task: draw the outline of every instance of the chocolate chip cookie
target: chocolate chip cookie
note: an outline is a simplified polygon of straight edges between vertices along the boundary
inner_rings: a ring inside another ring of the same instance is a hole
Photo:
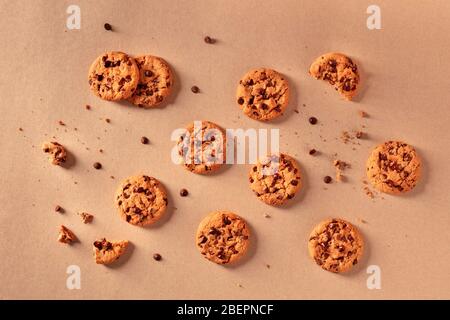
[[[249,177],[250,187],[259,199],[270,205],[281,205],[290,199],[292,199],[301,188],[302,186],[302,178],[300,168],[295,159],[285,154],[281,154],[279,155],[271,155],[259,160],[257,164],[252,167],[249,173]]]
[[[65,163],[67,159],[67,153],[65,149],[62,145],[55,141],[50,141],[52,142],[47,142],[43,143],[42,148],[44,152],[49,154],[49,161],[54,165],[61,165]]]
[[[135,58],[140,73],[139,82],[136,89],[133,94],[128,100],[132,103],[140,107],[147,108],[155,107],[162,103],[166,97],[170,95],[172,88],[174,79],[170,68],[166,61],[156,56],[147,55]]]
[[[405,143],[398,141],[388,141],[377,146],[372,152],[368,160],[366,169],[368,178],[374,187],[383,192],[393,194],[405,193],[413,189],[418,182],[421,176],[421,170],[422,166],[421,161],[415,149],[411,146]]]
[[[179,159],[179,163],[183,165],[189,171],[199,174],[209,174],[219,169],[226,161],[226,134],[224,130],[215,123],[207,121],[195,121],[187,126],[184,134],[180,135],[177,145]]]
[[[232,212],[224,211],[216,211],[211,213],[203,219],[199,225],[196,235],[196,243],[197,247],[203,256],[209,260],[218,264],[228,264],[237,261],[243,257],[249,248],[250,240],[250,230],[245,220]]]
[[[320,266],[325,270],[336,273],[345,272],[349,270],[360,261],[364,250],[364,242],[362,237],[358,230],[353,225],[346,221],[341,219],[327,219],[316,226],[311,233],[308,244],[309,254],[316,262]]]
[[[268,121],[282,115],[288,104],[290,92],[288,82],[281,74],[274,70],[265,68],[260,68],[249,71],[239,82],[236,95],[237,103],[246,115],[255,120]]]
[[[109,241],[104,238],[94,241],[93,246],[94,259],[97,264],[103,264],[107,265],[115,261],[121,257],[125,252],[129,244],[128,240],[116,241]]]
[[[116,203],[120,216],[126,221],[131,224],[141,226],[149,225],[154,223],[162,217],[166,210],[168,203],[166,192],[161,183],[155,178],[144,175],[140,175],[130,177],[124,180],[117,191],[116,198]]]
[[[317,58],[311,65],[309,71],[310,75],[317,79],[325,80],[330,84],[334,86],[335,90],[339,92],[345,99],[350,100],[356,95],[360,79],[357,66],[350,58],[343,54],[339,53],[327,53]]]
[[[105,100],[111,100],[115,101],[129,98],[136,89],[139,81],[139,70],[135,60],[124,53],[120,52],[107,52],[96,59],[90,67],[88,79],[91,90],[99,97]]]

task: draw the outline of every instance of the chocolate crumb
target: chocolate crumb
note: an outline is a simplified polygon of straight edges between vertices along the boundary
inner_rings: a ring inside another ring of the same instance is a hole
[[[96,161],[93,165],[94,168],[98,170],[102,168],[102,167],[101,163],[97,162]]]
[[[107,23],[104,24],[104,29],[108,31],[112,31],[112,27],[111,24]]]
[[[61,120],[59,120],[58,123],[59,125],[64,126],[65,126],[65,123]]]
[[[312,126],[313,125],[317,124],[318,121],[316,117],[311,117],[309,118],[309,122]]]
[[[192,86],[191,89],[192,92],[196,94],[200,92],[200,90],[198,86]]]
[[[315,149],[311,149],[309,152],[309,155],[313,155],[316,154],[317,151]]]
[[[356,131],[355,133],[355,137],[358,139],[362,139],[364,137],[364,133],[361,131]]]
[[[153,256],[153,259],[157,261],[159,261],[163,258],[162,257],[159,253],[155,253]]]
[[[149,143],[149,139],[147,137],[143,136],[142,136],[140,141],[141,141],[142,144],[148,144]]]
[[[358,113],[361,118],[365,118],[369,116],[368,115],[365,111],[361,110],[359,110]]]
[[[89,105],[85,105],[85,109],[87,110],[91,110],[91,106]]]
[[[108,118],[107,118],[104,120],[108,123],[110,123],[112,121]]]
[[[115,179],[115,177],[114,176],[110,176],[111,179]]]
[[[57,205],[56,204],[54,211],[55,209],[55,212],[63,213],[64,211],[64,210],[61,206]]]
[[[331,183],[332,182],[332,178],[329,176],[325,176],[323,179],[323,181],[327,184]]]
[[[180,196],[184,197],[188,196],[189,193],[187,189],[184,188],[180,190]]]
[[[20,126],[19,131],[23,131],[23,127],[22,129]]]
[[[210,44],[214,44],[216,41],[216,39],[212,38],[209,36],[205,36],[204,41],[206,42],[204,43]]]

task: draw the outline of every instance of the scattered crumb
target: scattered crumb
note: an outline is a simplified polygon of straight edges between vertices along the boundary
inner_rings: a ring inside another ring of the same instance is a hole
[[[375,195],[371,189],[370,191],[370,188],[366,186],[363,189],[365,193],[369,198],[374,199],[375,197]]]
[[[208,44],[212,44],[216,43],[216,39],[213,38],[209,36],[205,36],[204,41],[204,42]]]
[[[58,205],[56,205],[54,209],[55,212],[64,213],[65,210],[60,206]]]
[[[94,218],[94,216],[93,215],[86,212],[80,212],[82,213],[78,213],[78,214],[81,218],[84,224],[87,224],[92,222]]]
[[[110,176],[111,179],[115,179],[115,177],[114,176]]]
[[[368,116],[368,115],[365,111],[361,110],[359,110],[358,113],[361,118],[367,118]]]
[[[364,224],[367,224],[367,221],[361,218],[359,218],[358,221]]]
[[[268,213],[264,213],[263,217],[264,215],[264,218],[270,218],[271,217]]]
[[[85,108],[87,110],[91,110],[91,106],[90,105],[86,105]]]
[[[43,143],[42,148],[44,152],[49,154],[49,161],[54,165],[61,165],[66,162],[67,158],[67,153],[65,149],[62,145],[55,141],[50,141],[52,142],[47,142]]]
[[[350,165],[347,163],[341,160],[336,159],[336,160],[333,161],[333,164],[335,168],[336,172],[336,181],[340,182],[344,181],[345,177],[344,179],[343,173],[345,169],[350,168]]]
[[[348,131],[343,131],[340,138],[341,139],[343,143],[348,144],[350,143],[359,145],[359,142],[356,142],[353,140],[357,139],[361,139],[365,137],[365,133],[359,130],[355,130],[350,132]]]
[[[23,127],[22,129],[21,127],[17,130],[22,131],[23,131]]]
[[[99,152],[102,153],[105,151],[103,149],[99,149]]]
[[[58,123],[59,125],[63,126],[67,125],[61,120],[59,120]]]
[[[58,237],[58,241],[62,243],[69,244],[70,244],[73,242],[77,241],[77,238],[73,232],[69,229],[63,225],[61,225]]]
[[[268,264],[266,264],[266,268],[269,269],[272,267]]]
[[[299,112],[296,108],[294,111],[295,113],[299,114]]]
[[[237,283],[237,287],[243,288],[243,285],[241,283]]]
[[[104,120],[108,123],[110,123],[112,121],[108,118],[107,118]]]

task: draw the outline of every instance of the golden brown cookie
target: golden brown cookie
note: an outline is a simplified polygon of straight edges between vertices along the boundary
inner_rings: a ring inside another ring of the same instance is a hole
[[[249,177],[250,187],[259,199],[270,205],[280,205],[293,198],[302,186],[302,179],[300,167],[295,159],[285,154],[271,155],[259,160],[257,164],[252,167],[249,173]]]
[[[53,141],[51,142],[47,142],[43,143],[42,148],[44,152],[49,154],[49,161],[54,165],[61,165],[66,162],[67,158],[67,153],[64,147],[60,144],[57,142]]]
[[[325,270],[337,273],[344,272],[349,270],[360,261],[364,250],[364,242],[362,237],[358,230],[353,225],[346,221],[341,219],[328,219],[318,224],[313,230],[310,235],[308,246],[309,254],[316,262],[320,266]]]
[[[163,59],[155,56],[147,55],[135,58],[140,73],[139,82],[136,89],[133,94],[128,100],[132,103],[140,107],[147,108],[155,107],[162,103],[166,97],[170,95],[174,80],[170,67]]]
[[[120,215],[124,220],[133,225],[144,226],[152,224],[161,218],[165,213],[168,202],[166,192],[161,183],[155,178],[144,175],[139,175],[130,177],[124,180],[118,189],[116,195],[116,203]]]
[[[129,243],[127,240],[117,241],[109,241],[104,238],[94,241],[93,246],[93,251],[96,264],[103,264],[107,265],[115,261],[121,257],[125,252],[127,248]]]
[[[120,52],[107,52],[97,58],[93,63],[90,68],[88,77],[90,88],[96,95],[105,100],[113,100],[115,101],[129,98],[133,93],[137,87],[139,80],[139,70],[135,60],[124,53]]]
[[[290,92],[288,82],[281,74],[274,70],[265,68],[260,68],[249,71],[239,82],[236,95],[237,103],[246,115],[255,120],[268,121],[282,115],[288,104]]]
[[[224,130],[216,124],[208,121],[197,121],[188,125],[185,133],[181,135],[177,143],[179,162],[189,171],[199,174],[208,174],[217,170],[226,162],[226,134]]]
[[[249,247],[250,241],[250,230],[245,220],[232,212],[224,211],[216,211],[211,213],[202,220],[197,230],[196,237],[196,244],[202,255],[209,260],[218,264],[228,264],[239,260],[245,255]]]
[[[60,228],[58,237],[58,241],[62,243],[69,244],[73,243],[73,242],[77,241],[77,238],[73,232],[69,229],[63,225],[61,225]]]
[[[372,152],[367,162],[367,176],[374,187],[383,192],[393,194],[405,193],[413,189],[418,182],[421,176],[421,161],[415,149],[411,146],[405,143],[398,141],[388,141],[377,146]]]
[[[357,66],[350,58],[343,54],[339,53],[327,53],[317,58],[311,65],[309,71],[310,75],[317,79],[328,81],[346,100],[351,100],[356,94],[360,80]]]

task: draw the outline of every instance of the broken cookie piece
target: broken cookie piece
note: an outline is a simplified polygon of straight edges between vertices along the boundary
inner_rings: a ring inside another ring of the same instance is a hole
[[[53,141],[51,142],[47,142],[43,143],[42,148],[44,152],[49,154],[49,161],[54,165],[61,165],[66,162],[67,158],[67,153],[64,147],[60,144],[57,142]]]
[[[94,218],[94,216],[93,215],[86,212],[80,212],[82,213],[78,213],[78,214],[81,218],[84,224],[87,224],[92,222]]]
[[[341,182],[345,179],[344,178],[343,173],[345,169],[350,167],[351,166],[347,163],[341,160],[337,160],[337,159],[333,161],[333,164],[336,170],[336,181]]]
[[[351,100],[356,94],[360,79],[357,67],[355,63],[350,58],[343,54],[339,53],[328,53],[319,57],[311,64],[309,72],[314,78],[326,81],[330,84],[334,86],[335,90],[339,92],[346,100]]]
[[[104,238],[103,239],[97,240],[93,243],[93,247],[95,262],[98,264],[109,264],[115,261],[121,257],[125,252],[128,246],[129,242],[126,240],[112,242],[108,241]]]
[[[77,241],[77,238],[73,232],[69,229],[63,225],[61,225],[58,237],[58,241],[62,243],[69,244],[70,244],[73,242]]]

